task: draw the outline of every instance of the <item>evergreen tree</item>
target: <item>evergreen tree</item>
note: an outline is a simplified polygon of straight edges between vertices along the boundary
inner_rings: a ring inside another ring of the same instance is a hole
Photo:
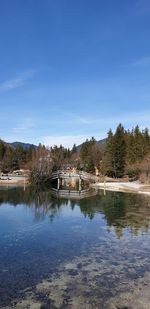
[[[102,161],[102,172],[106,175],[110,177],[113,177],[114,173],[114,137],[111,129],[110,129],[107,135],[106,143],[105,144],[105,148]]]
[[[107,176],[114,177],[121,177],[124,175],[126,160],[125,162],[126,156],[126,142],[127,134],[121,124],[119,124],[114,135],[113,134],[111,130],[109,130],[108,135],[106,142],[102,166],[103,164],[103,171]]]
[[[78,153],[77,152],[77,149],[76,144],[74,144],[71,150],[71,155],[74,154]]]
[[[116,130],[114,137],[114,156],[113,160],[114,172],[114,176],[118,178],[123,176],[125,171],[126,159],[126,134],[124,128],[121,124],[119,124]]]
[[[6,172],[7,173],[11,171],[12,169],[13,171],[14,161],[14,152],[12,148],[8,146],[5,152],[5,155],[2,162],[2,171]]]
[[[136,162],[140,162],[142,160],[143,156],[143,137],[138,125],[137,125],[134,130],[134,139],[133,150],[135,161]]]
[[[0,139],[0,161],[3,159],[6,149],[4,142]]]
[[[89,172],[95,171],[95,168],[92,156],[92,149],[93,147],[96,143],[96,141],[94,137],[93,137],[89,140],[87,139],[82,145],[80,151],[80,157],[81,161],[84,166],[84,169],[88,172]]]
[[[134,149],[135,138],[134,135],[134,131],[133,128],[131,132],[129,131],[128,131],[126,139],[126,164],[129,165],[134,164],[136,160]]]
[[[70,152],[71,163],[72,163],[77,166],[78,162],[79,153],[78,153],[77,149],[76,144],[74,144]]]
[[[145,128],[144,132],[143,130],[143,137],[142,146],[143,144],[142,151],[143,149],[142,157],[145,157],[150,151],[150,137],[148,128]]]

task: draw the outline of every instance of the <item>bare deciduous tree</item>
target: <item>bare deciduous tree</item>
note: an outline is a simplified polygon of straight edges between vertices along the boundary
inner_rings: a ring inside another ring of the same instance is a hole
[[[44,183],[49,180],[52,172],[53,166],[53,160],[51,154],[51,152],[45,146],[39,145],[39,146],[35,152],[34,154],[32,167],[31,172],[31,179],[34,184],[43,183]]]

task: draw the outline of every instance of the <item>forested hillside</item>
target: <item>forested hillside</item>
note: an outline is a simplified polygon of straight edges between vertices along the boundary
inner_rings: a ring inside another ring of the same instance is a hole
[[[126,131],[120,123],[114,133],[110,129],[107,138],[101,143],[96,141],[93,136],[90,140],[86,140],[80,147],[74,145],[71,150],[63,147],[62,145],[48,148],[40,144],[37,148],[33,145],[29,145],[29,147],[24,147],[19,144],[13,147],[0,139],[0,168],[1,172],[10,172],[14,170],[23,168],[26,169],[30,169],[33,178],[36,183],[40,179],[47,180],[51,172],[58,169],[75,167],[80,170],[84,170],[88,172],[97,173],[100,175],[106,175],[110,177],[120,178],[126,176],[133,178],[139,178],[145,182],[150,182],[150,135],[148,129],[146,128],[142,130],[137,126],[131,130]]]

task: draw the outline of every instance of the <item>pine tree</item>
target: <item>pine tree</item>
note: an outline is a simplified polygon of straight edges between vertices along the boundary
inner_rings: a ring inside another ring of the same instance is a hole
[[[110,129],[107,135],[108,135],[106,141],[105,145],[105,149],[102,161],[102,172],[108,176],[113,177],[114,175],[114,137],[112,132],[111,129]]]
[[[143,145],[142,149],[143,151],[142,156],[145,157],[150,151],[150,137],[148,128],[145,128],[144,132],[143,130],[143,138],[142,145]]]
[[[95,170],[94,161],[93,163],[92,156],[92,149],[93,147],[96,143],[96,141],[94,137],[93,137],[89,140],[87,139],[82,145],[80,151],[80,157],[81,161],[84,166],[84,168],[87,172],[91,172]]]
[[[114,172],[114,176],[118,178],[123,176],[125,171],[125,167],[126,163],[125,158],[126,160],[126,144],[125,131],[122,125],[120,124],[119,124],[116,130],[114,137],[114,158],[113,162]]]
[[[133,150],[135,158],[135,162],[140,162],[142,160],[143,156],[143,141],[142,134],[140,130],[138,125],[137,125],[134,130],[134,145]]]
[[[0,139],[0,161],[3,159],[6,149],[4,142]]]
[[[134,164],[136,160],[136,158],[134,150],[135,139],[134,134],[134,130],[133,128],[131,132],[129,131],[128,131],[126,139],[126,164],[129,165]]]

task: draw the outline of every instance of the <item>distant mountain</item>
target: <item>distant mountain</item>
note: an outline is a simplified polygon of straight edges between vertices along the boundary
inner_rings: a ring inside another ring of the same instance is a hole
[[[106,138],[98,141],[96,142],[102,147],[104,147],[105,146]],[[82,145],[82,144],[81,144],[77,146],[77,150],[79,153]]]
[[[97,142],[100,146],[104,146],[106,141],[106,137],[105,139],[100,140]]]
[[[38,147],[36,145],[28,143],[18,142],[14,142],[10,143],[7,143],[8,145],[15,149],[18,145],[19,146],[23,147],[23,149],[27,149],[31,147],[31,146],[35,148]]]
[[[23,149],[27,149],[32,146],[32,147],[37,148],[37,146],[33,144],[27,143],[19,142],[15,141],[17,142],[7,143],[5,143],[15,149],[18,145],[19,146],[23,147]],[[103,139],[96,142],[102,147],[104,147],[106,139]],[[81,144],[77,146],[77,150],[79,153],[82,145],[82,144]]]

